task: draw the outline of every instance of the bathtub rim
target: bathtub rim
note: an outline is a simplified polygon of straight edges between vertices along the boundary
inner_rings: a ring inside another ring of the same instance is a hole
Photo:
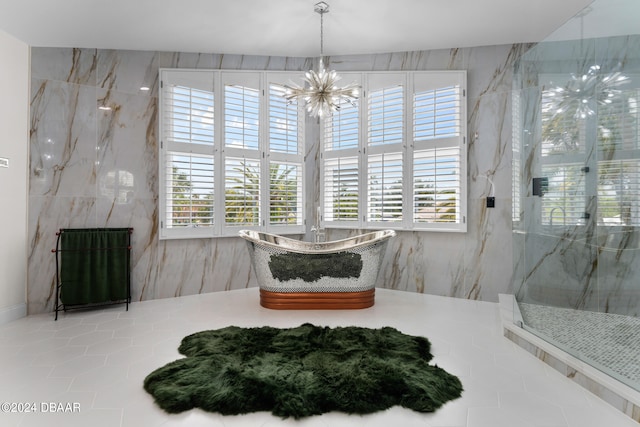
[[[309,242],[291,238],[271,233],[253,230],[245,229],[238,232],[239,236],[247,241],[261,246],[268,247],[282,251],[304,254],[325,254],[343,252],[372,245],[386,241],[392,237],[396,236],[396,232],[390,229],[373,231],[351,237],[325,242]],[[270,240],[265,240],[260,237],[261,235],[268,236]]]

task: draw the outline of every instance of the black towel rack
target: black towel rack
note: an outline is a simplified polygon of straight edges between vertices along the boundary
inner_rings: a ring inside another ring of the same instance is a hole
[[[125,303],[127,312],[131,298],[130,270],[131,254],[131,235],[134,228],[64,228],[57,232],[56,248],[52,250],[56,257],[56,284],[55,321],[60,310],[66,311],[71,309]]]

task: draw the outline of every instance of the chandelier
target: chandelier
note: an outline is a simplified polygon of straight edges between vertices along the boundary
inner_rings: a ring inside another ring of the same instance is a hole
[[[619,87],[629,82],[629,78],[621,73],[616,71],[605,75],[600,75],[600,65],[592,65],[583,75],[571,74],[569,79],[565,86],[558,86],[550,89],[548,93],[550,103],[553,109],[552,113],[554,117],[559,114],[567,112],[573,112],[574,119],[584,119],[589,116],[593,116],[596,112],[593,108],[591,100],[595,100],[598,105],[604,105],[611,104],[615,98],[619,96],[622,92]]]
[[[585,119],[596,114],[594,107],[609,105],[622,93],[621,87],[629,82],[629,77],[618,71],[613,71],[606,74],[601,73],[601,65],[595,64],[589,67],[587,71],[580,74],[571,73],[568,80],[564,86],[557,86],[550,89],[547,94],[551,109],[551,113],[554,118],[560,114],[573,113],[573,119]],[[584,52],[584,17],[593,11],[592,7],[587,7],[575,16],[580,18],[580,52]]]
[[[315,4],[314,11],[320,14],[320,62],[318,72],[312,70],[305,72],[305,86],[301,87],[296,85],[286,86],[284,96],[289,104],[297,100],[305,101],[307,113],[313,117],[326,117],[339,110],[341,102],[346,101],[355,107],[359,94],[359,88],[357,84],[353,83],[341,88],[337,86],[337,82],[341,79],[334,70],[327,71],[324,67],[323,58],[323,15],[329,11],[329,5],[323,1]]]

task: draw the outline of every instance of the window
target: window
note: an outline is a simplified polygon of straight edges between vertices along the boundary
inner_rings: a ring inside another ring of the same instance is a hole
[[[299,73],[231,72],[207,70],[160,70],[161,87],[160,104],[160,205],[161,211],[160,238],[181,238],[231,236],[243,227],[282,233],[304,233],[303,200],[303,183],[304,113],[296,103],[287,103],[281,95],[284,91],[283,85],[299,77]]]
[[[163,212],[162,226],[165,230],[169,230],[177,235],[182,230],[190,229],[192,234],[205,235],[210,234],[214,224],[214,157],[215,147],[214,114],[215,104],[213,76],[200,73],[183,72],[178,74],[173,74],[163,85],[160,117],[162,146],[160,170],[161,174],[160,184]]]
[[[567,226],[584,225],[590,220],[594,220],[600,225],[611,226],[640,225],[640,113],[637,106],[640,95],[637,77],[617,73],[611,74],[583,75],[582,80],[596,79],[597,83],[585,97],[580,90],[574,88],[576,78],[550,74],[539,77],[546,84],[541,94],[542,139],[540,149],[540,174],[548,180],[548,189],[541,200],[541,224],[549,226]],[[596,205],[592,204],[595,195]],[[591,70],[600,70],[594,66]]]
[[[323,155],[322,182],[324,190],[322,197],[324,209],[322,214],[325,224],[344,224],[348,226],[358,227],[360,223],[360,150],[360,117],[358,105],[360,100],[355,105],[341,100],[340,109],[323,122],[322,132],[323,136]],[[361,84],[361,76],[350,76],[346,79]]]
[[[597,199],[598,201],[597,218],[599,224],[611,226],[640,226],[640,88],[639,75],[616,75],[603,77],[602,84],[605,88],[601,97],[606,94],[605,100],[599,103],[598,110],[597,144],[598,148]],[[620,86],[621,90],[607,91],[607,81],[626,77],[625,83]]]
[[[327,227],[372,228],[384,227],[409,230],[466,231],[466,106],[465,97],[466,71],[448,71],[443,72],[365,73],[344,73],[343,80],[357,82],[363,87],[363,95],[356,107],[345,103],[333,116],[326,119],[323,126],[322,173],[323,222]]]
[[[619,226],[626,225],[640,226],[640,160],[636,159],[626,160],[604,161],[600,162],[598,172],[598,221],[605,225]]]
[[[523,126],[523,110],[521,107],[522,99],[519,91],[513,91],[512,96],[512,221],[514,225],[522,224],[522,198],[523,196],[520,183],[523,171],[521,158],[524,138],[522,134],[524,133]]]

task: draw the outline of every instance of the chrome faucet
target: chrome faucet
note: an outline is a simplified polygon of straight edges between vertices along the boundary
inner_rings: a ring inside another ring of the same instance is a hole
[[[316,222],[316,224],[311,227],[311,231],[314,235],[314,242],[317,243],[323,242],[325,238],[325,233],[324,229],[322,229],[320,224],[321,222],[321,209],[319,206],[317,209]]]
[[[311,231],[314,235],[314,241],[315,243],[319,243],[324,241],[325,234],[324,230],[315,225],[311,227]]]

